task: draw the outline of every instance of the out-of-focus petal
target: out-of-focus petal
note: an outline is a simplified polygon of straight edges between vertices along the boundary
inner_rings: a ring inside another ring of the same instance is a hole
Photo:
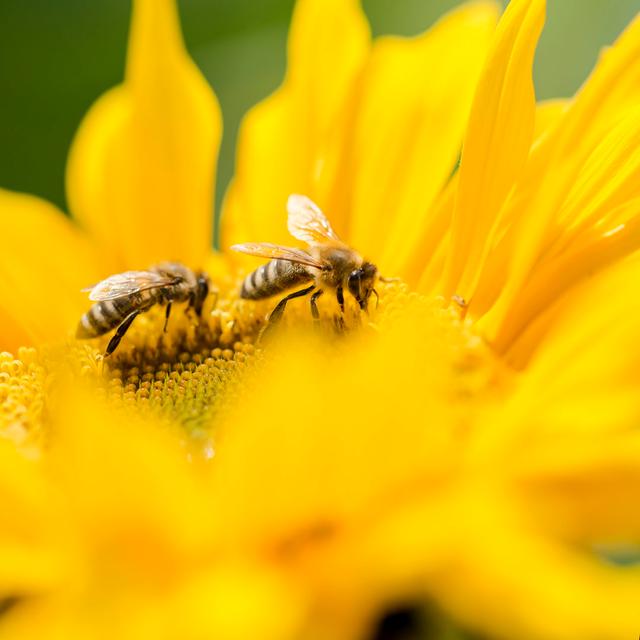
[[[282,354],[260,379],[260,384],[251,390],[252,402],[241,402],[222,430],[216,461],[216,485],[220,498],[220,514],[236,544],[244,538],[273,549],[311,545],[340,536],[353,517],[392,507],[391,495],[403,495],[416,476],[438,476],[443,473],[441,452],[453,445],[447,425],[451,417],[437,390],[449,384],[449,351],[445,348],[433,316],[417,308],[376,342],[350,346],[350,353],[341,354],[338,368],[335,354],[327,353],[307,335],[303,342],[290,335],[278,347]],[[335,389],[348,389],[354,399],[327,422],[326,413]],[[294,394],[283,404],[282,394],[300,384],[301,372],[317,400],[310,400],[307,394]],[[402,342],[410,333],[409,326],[419,331],[425,339],[412,341],[410,348]],[[385,376],[370,376],[377,361],[390,364]],[[420,414],[408,400],[422,397]],[[258,498],[264,494],[281,496],[276,503]],[[393,438],[387,429],[395,422]],[[430,327],[435,333],[422,332],[423,327]]]
[[[445,579],[440,583],[435,583],[436,590],[441,590],[441,603],[450,611],[492,637],[509,637],[518,628],[518,638],[554,640],[571,640],[589,637],[615,640],[633,635],[637,626],[637,597],[640,574],[637,570],[607,566],[597,558],[581,551],[564,547],[529,528],[515,504],[515,518],[510,518],[506,505],[499,502],[493,510],[490,505],[496,497],[471,491],[468,505],[470,517],[465,529],[475,533],[462,535],[459,558],[454,558],[448,574],[454,576],[453,584]],[[457,582],[472,586],[472,595],[455,588]],[[537,603],[535,609],[526,605],[533,602]],[[505,602],[515,603],[510,607],[504,607]],[[602,616],[603,604],[608,614]]]
[[[94,390],[85,388],[76,381],[70,390],[58,390],[64,399],[54,414],[56,436],[53,440],[49,463],[56,482],[72,504],[77,529],[96,569],[105,559],[111,563],[110,570],[120,574],[121,579],[130,573],[161,581],[169,576],[182,565],[186,569],[195,558],[214,543],[214,515],[208,507],[208,499],[198,477],[199,467],[189,464],[176,435],[167,424],[163,430],[158,423],[130,413],[124,424],[106,405],[96,401]]]
[[[38,462],[25,459],[8,440],[0,440],[0,493],[2,504],[0,511],[0,600],[40,591],[59,579],[63,566],[61,559],[56,553],[52,511],[51,504],[52,495]]]
[[[86,237],[56,207],[36,197],[0,190],[0,236],[3,240],[0,255],[0,317],[3,323],[0,335],[0,349],[16,351],[19,346],[62,340],[75,327],[87,305],[86,294],[79,291],[85,286],[93,284],[101,271],[99,261]]]
[[[222,248],[226,250],[232,243],[252,240],[291,244],[286,225],[286,202],[289,194],[295,192],[305,193],[324,206],[319,183],[326,147],[336,136],[335,128],[339,123],[356,77],[361,68],[369,49],[369,30],[367,22],[357,0],[302,0],[296,4],[289,40],[287,76],[283,85],[276,93],[250,111],[242,124],[239,136],[236,171],[233,187],[244,205],[241,210],[225,206],[221,230]],[[231,218],[238,215],[245,217],[241,226]],[[235,235],[239,230],[253,234],[249,237]]]
[[[221,133],[221,116],[216,98],[184,48],[174,0],[136,0],[134,9],[125,83],[98,100],[82,124],[71,150],[67,175],[67,186],[71,211],[84,227],[119,260],[121,267],[141,267],[163,260],[178,260],[200,267],[211,249],[213,224],[213,200],[216,160]]]
[[[555,533],[583,543],[612,544],[637,544],[640,540],[640,515],[637,510],[631,508],[640,493],[640,437],[639,433],[611,434],[601,437],[577,439],[573,437],[565,438],[560,432],[538,442],[529,438],[525,456],[515,453],[510,462],[515,478],[515,499],[527,505],[527,509],[532,511],[538,524]]]

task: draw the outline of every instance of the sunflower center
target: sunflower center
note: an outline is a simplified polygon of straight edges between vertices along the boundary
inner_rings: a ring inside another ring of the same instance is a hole
[[[483,396],[487,388],[494,385],[498,367],[485,345],[473,332],[456,303],[447,304],[411,293],[403,283],[381,283],[379,305],[374,300],[367,314],[360,311],[354,301],[347,301],[343,314],[334,296],[324,295],[318,301],[320,320],[312,320],[308,298],[291,300],[281,321],[273,327],[266,320],[277,299],[258,302],[240,300],[233,289],[211,301],[199,321],[178,306],[173,310],[167,331],[163,331],[164,309],[156,308],[138,317],[116,351],[106,359],[103,355],[109,336],[91,342],[73,341],[37,350],[22,348],[15,357],[7,353],[0,354],[0,435],[11,439],[24,448],[38,450],[46,436],[47,404],[52,394],[52,386],[61,371],[96,382],[97,393],[125,411],[137,410],[153,413],[183,427],[192,438],[210,442],[210,425],[217,414],[232,404],[242,391],[247,372],[260,366],[278,344],[271,336],[279,333],[279,340],[296,327],[312,327],[327,344],[349,350],[350,336],[355,334],[376,335],[387,331],[396,324],[399,317],[424,316],[426,321],[417,320],[416,326],[437,326],[437,332],[446,344],[451,396],[454,403]]]

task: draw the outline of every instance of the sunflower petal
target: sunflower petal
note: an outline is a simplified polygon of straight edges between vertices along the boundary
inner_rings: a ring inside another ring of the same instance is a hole
[[[62,570],[62,558],[57,557],[52,529],[54,513],[50,506],[52,497],[38,462],[24,458],[9,441],[0,439],[0,493],[2,497],[2,508],[0,512],[0,599],[26,593],[33,589],[37,591],[59,577],[58,572]]]
[[[476,92],[463,148],[460,170],[460,184],[452,228],[452,240],[446,279],[446,295],[458,294],[466,299],[470,298],[490,246],[489,237],[504,201],[525,166],[533,136],[536,106],[532,77],[532,68],[535,49],[544,22],[545,0],[512,0],[498,26],[495,42],[487,61]]]
[[[519,188],[530,189],[532,185],[539,185],[538,189],[527,199],[515,198],[520,204],[519,222],[512,231],[510,262],[507,269],[509,275],[499,298],[482,322],[487,337],[492,340],[499,332],[515,296],[524,283],[536,261],[545,248],[550,229],[563,201],[571,190],[589,155],[601,139],[627,115],[630,106],[637,105],[639,97],[640,57],[640,16],[627,29],[603,56],[589,79],[568,108],[560,123],[535,152]]]
[[[0,190],[0,234],[3,244],[0,254],[0,317],[3,321],[0,336],[0,348],[16,351],[19,346],[63,339],[74,327],[87,306],[86,294],[81,293],[80,289],[98,278],[100,273],[99,262],[86,238],[56,207],[36,197]]]
[[[136,0],[134,9],[125,83],[101,98],[88,113],[72,146],[67,173],[67,186],[71,210],[81,224],[120,261],[121,267],[140,267],[164,260],[179,260],[195,266],[203,263],[211,246],[213,223],[213,190],[217,152],[221,134],[221,116],[216,98],[188,55],[183,44],[174,0]]]
[[[587,159],[557,215],[557,230],[551,238],[555,238],[555,243],[549,241],[546,254],[529,276],[526,287],[521,288],[514,296],[500,328],[492,342],[498,351],[504,351],[533,318],[542,313],[572,286],[610,264],[625,257],[640,247],[640,215],[638,217],[640,192],[640,112],[636,107],[606,136]]]
[[[357,0],[302,0],[296,4],[289,40],[287,76],[281,88],[247,114],[240,128],[234,189],[244,205],[242,211],[225,206],[221,226],[222,248],[250,240],[292,244],[286,229],[286,199],[293,192],[307,194],[325,208],[319,177],[327,145],[336,135],[335,128],[346,106],[353,81],[361,68],[369,49],[369,27]],[[243,215],[242,230],[251,233],[251,237],[240,237],[233,235],[241,228],[231,217]],[[335,224],[335,217],[327,210]]]
[[[179,560],[184,562],[189,556],[214,543],[214,516],[207,508],[208,500],[196,466],[189,464],[179,444],[177,433],[171,429],[160,430],[157,423],[130,414],[124,425],[106,404],[96,403],[95,389],[83,386],[76,380],[69,389],[57,388],[63,400],[53,413],[56,436],[53,441],[50,456],[51,470],[57,483],[73,502],[74,513],[84,542],[99,553],[102,544],[116,549],[126,571],[133,567],[158,577],[165,570],[171,571]]]
[[[640,493],[640,436],[636,433],[610,435],[580,440],[563,438],[561,434],[555,433],[551,440],[545,439],[538,443],[529,441],[524,457],[519,456],[514,470],[518,491],[525,493],[519,498],[536,511],[536,520],[544,523],[546,528],[582,542],[627,544],[640,541],[640,515],[637,510],[630,508]]]
[[[353,245],[378,262],[385,272],[407,277],[406,265],[415,251],[424,256],[421,246],[424,227],[429,226],[431,207],[450,176],[457,161],[474,90],[498,18],[498,6],[491,1],[467,4],[445,16],[437,25],[419,37],[410,39],[386,37],[376,42],[362,78],[358,110],[350,153],[351,166],[348,175],[341,178],[353,180],[351,201],[349,238]]]
[[[521,424],[523,429],[538,435],[562,433],[577,436],[593,433],[614,433],[634,429],[640,416],[637,388],[638,380],[637,353],[631,346],[637,342],[637,315],[640,310],[640,300],[633,294],[640,279],[640,262],[637,256],[623,262],[572,292],[555,305],[553,322],[544,339],[539,342],[518,388],[510,400],[510,411],[517,413],[511,422]],[[506,426],[505,434],[513,429]]]
[[[596,271],[628,255],[640,247],[637,218],[640,174],[640,112],[637,107],[629,110],[616,126],[602,137],[580,165],[576,177],[563,202],[558,204],[554,222],[547,231],[545,255],[527,277],[527,285],[513,292],[507,308],[498,307],[499,315],[494,311],[482,320],[489,329],[493,344],[498,351],[504,351],[533,318],[541,314],[568,289],[582,279],[593,275]],[[515,245],[513,234],[520,232],[516,228],[506,235],[494,255],[504,257],[504,249]],[[507,272],[508,257],[503,258],[503,273]],[[501,324],[497,326],[490,325],[497,317],[501,317]]]

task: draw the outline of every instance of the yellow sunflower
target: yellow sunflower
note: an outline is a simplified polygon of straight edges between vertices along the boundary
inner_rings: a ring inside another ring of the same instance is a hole
[[[638,634],[640,449],[638,382],[640,203],[640,18],[604,53],[584,87],[570,100],[536,104],[530,70],[545,14],[544,0],[512,0],[502,17],[490,1],[464,4],[419,38],[370,38],[365,16],[353,0],[298,0],[290,33],[288,74],[281,89],[247,114],[240,133],[235,176],[223,203],[220,254],[210,250],[212,185],[221,124],[217,102],[184,50],[172,0],[136,0],[125,81],[98,101],[80,127],[67,168],[72,221],[36,198],[4,192],[0,196],[3,250],[0,256],[0,319],[5,353],[0,355],[0,495],[0,638],[214,638],[235,639],[500,638],[540,640],[621,639]],[[257,264],[227,250],[234,243],[261,241],[290,245],[284,208],[290,193],[303,193],[318,202],[342,237],[395,281],[377,284],[381,300],[366,315],[349,299],[343,320],[334,296],[323,296],[315,325],[304,299],[292,302],[272,339],[259,341],[271,304],[239,299],[240,282]],[[158,309],[138,318],[113,357],[103,359],[104,341],[78,342],[71,337],[87,303],[78,289],[118,271],[142,268],[168,259],[207,270],[215,286],[200,323],[175,312],[165,336]]]

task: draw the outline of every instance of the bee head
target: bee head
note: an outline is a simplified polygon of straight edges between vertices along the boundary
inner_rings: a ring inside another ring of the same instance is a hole
[[[196,292],[194,298],[194,309],[197,315],[200,316],[202,312],[202,308],[205,300],[209,292],[209,287],[210,281],[208,275],[203,272],[198,272],[197,277]]]
[[[359,268],[352,271],[349,276],[347,285],[350,292],[358,303],[361,309],[366,311],[369,298],[374,289],[375,281],[378,274],[377,267],[373,264],[369,262],[364,262]]]

